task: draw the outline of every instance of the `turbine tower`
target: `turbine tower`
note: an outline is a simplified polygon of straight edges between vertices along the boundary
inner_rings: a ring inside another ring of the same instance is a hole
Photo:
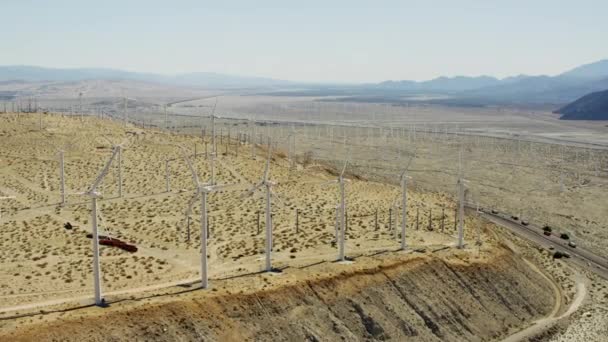
[[[207,195],[212,192],[232,186],[233,185],[224,185],[202,184],[199,179],[198,174],[187,155],[184,148],[182,147],[183,156],[191,172],[194,183],[196,187],[196,191],[190,203],[188,210],[189,212],[196,200],[200,195],[201,215],[201,288],[205,289],[208,288],[208,262],[207,253],[208,229],[207,222],[208,218],[207,207]]]
[[[97,191],[97,188],[109,171],[111,165],[118,153],[118,151],[115,147],[111,156],[91,187],[83,194],[91,197],[91,215],[92,229],[93,251],[93,266],[94,288],[94,294],[95,304],[98,306],[103,306],[104,302],[102,299],[101,286],[99,256],[99,241],[97,217],[97,200],[100,195]]]
[[[248,197],[254,194],[255,192],[263,187],[265,190],[265,215],[266,219],[265,254],[265,271],[269,272],[273,271],[271,259],[271,255],[273,243],[272,242],[272,221],[271,208],[272,210],[271,198],[274,197],[280,200],[276,194],[272,190],[272,186],[276,185],[276,183],[269,180],[270,163],[272,150],[272,145],[269,137],[268,142],[268,155],[263,175],[259,183],[256,184],[247,191],[241,198]]]
[[[400,176],[400,181],[402,189],[402,211],[401,234],[401,250],[405,250],[407,246],[406,239],[407,217],[407,180],[412,178],[406,174],[412,162],[416,156],[416,150],[414,153],[410,158],[406,167],[403,171]]]

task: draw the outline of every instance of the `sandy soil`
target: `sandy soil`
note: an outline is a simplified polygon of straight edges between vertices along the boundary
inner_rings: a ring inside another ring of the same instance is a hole
[[[113,291],[196,278],[199,273],[200,225],[198,204],[191,215],[191,235],[188,241],[185,212],[194,192],[190,172],[173,144],[181,144],[199,152],[195,164],[201,179],[207,179],[210,173],[209,161],[204,159],[204,147],[200,137],[177,136],[130,127],[126,129],[119,124],[90,118],[83,119],[44,115],[40,131],[40,115],[8,115],[1,116],[0,195],[17,197],[2,201],[3,214],[0,224],[3,246],[0,250],[0,296],[4,308],[36,302],[90,295],[92,286],[91,269],[91,240],[84,236],[92,229],[89,199],[76,193],[86,191],[112,153],[110,144],[103,136],[115,143],[124,143],[123,162],[123,198],[117,198],[117,165],[113,166],[99,189],[103,197],[99,204],[99,221],[102,235],[109,235],[137,245],[139,251],[133,254],[111,247],[100,247],[104,291]],[[336,185],[322,186],[317,183],[335,178],[331,170],[309,164],[290,169],[288,161],[278,153],[272,162],[271,179],[278,182],[275,190],[281,199],[273,205],[274,241],[273,260],[276,267],[293,266],[336,259],[337,254],[334,240],[335,214],[338,195]],[[238,197],[262,175],[265,151],[258,149],[256,159],[252,161],[244,144],[238,157],[233,155],[236,145],[233,140],[228,155],[219,154],[216,173],[218,183],[244,185],[236,190],[220,191],[209,196],[210,235],[209,248],[211,279],[258,271],[262,268],[264,245],[264,214],[260,215],[261,233],[257,232],[257,212],[264,213],[261,192],[245,198]],[[347,186],[348,219],[347,256],[399,247],[399,235],[394,222],[389,230],[389,208],[395,203],[396,213],[400,205],[395,199],[400,192],[396,186],[353,179]],[[412,248],[451,245],[454,241],[453,202],[444,195],[432,193],[425,194],[412,191],[408,199],[408,240]],[[58,149],[65,149],[67,205],[60,207]],[[176,158],[169,162],[171,192],[166,192],[164,168],[166,158]],[[472,241],[477,223],[472,218],[467,220],[467,238]],[[442,207],[445,207],[444,232],[440,232]],[[296,233],[295,209],[299,212],[299,228]],[[76,227],[69,231],[62,226],[69,221]],[[429,230],[428,211],[432,209],[431,230]],[[416,210],[418,206],[418,227],[416,231]]]
[[[205,142],[210,151],[210,137],[168,134],[93,118],[83,119],[46,115],[0,115],[0,196],[16,196],[1,202],[0,294],[3,316],[38,310],[35,303],[48,302],[51,308],[67,308],[90,303],[92,285],[91,272],[91,240],[85,236],[90,230],[90,205],[87,198],[79,194],[91,184],[111,154],[111,142],[125,144],[123,155],[123,198],[117,197],[117,166],[113,166],[100,188],[99,220],[102,233],[138,245],[139,251],[133,254],[110,247],[101,246],[103,289],[110,300],[122,300],[157,293],[178,293],[184,289],[176,284],[188,283],[195,289],[199,273],[200,234],[199,209],[197,204],[190,218],[190,240],[187,233],[185,211],[194,192],[191,176],[175,145],[179,144],[199,153],[193,161],[202,180],[210,176],[210,162],[205,157]],[[296,152],[298,163],[291,168],[284,145],[279,144],[271,165],[271,179],[279,183],[273,188],[279,196],[273,203],[274,244],[273,261],[275,267],[308,269],[312,265],[334,260],[337,255],[334,238],[335,216],[338,194],[336,185],[319,184],[335,178],[341,162],[335,151],[349,155],[347,194],[348,212],[347,256],[369,255],[399,248],[400,187],[383,182],[387,173],[398,174],[399,165],[417,150],[417,156],[409,172],[413,177],[408,194],[408,237],[410,248],[423,253],[454,245],[454,197],[444,190],[452,187],[458,142],[437,136],[410,140],[409,150],[399,150],[408,136],[367,138],[371,149],[352,142],[346,148],[337,135],[323,147],[310,148],[320,129],[305,127]],[[232,280],[220,280],[259,272],[263,265],[264,237],[263,196],[239,197],[262,175],[266,150],[257,146],[255,159],[250,158],[250,145],[235,143],[235,131],[247,132],[247,125],[218,122],[218,127],[231,127],[233,140],[219,142],[215,174],[218,183],[243,185],[209,195],[210,234],[209,249],[211,284],[217,283],[220,290]],[[604,223],[601,198],[606,175],[593,176],[593,162],[587,162],[588,169],[578,172],[589,182],[582,184],[578,175],[568,181],[566,192],[557,194],[555,187],[525,196],[530,205],[521,216],[567,226],[581,244],[596,250],[602,249],[605,232],[594,227]],[[508,185],[487,187],[472,184],[466,200],[489,206],[522,211],[522,197],[500,196],[529,188],[537,182],[546,183],[546,176],[530,169],[535,155],[551,155],[551,147],[529,144],[517,152],[517,168],[505,177],[503,163],[470,163],[464,165],[471,181],[496,177]],[[551,258],[548,251],[538,251],[511,235],[505,239],[495,235],[495,227],[470,215],[466,221],[466,239],[472,247],[459,254],[465,264],[472,260],[483,261],[502,242],[514,240],[528,258],[538,264],[560,286],[563,304],[558,317],[564,318],[564,311],[577,297],[577,283],[572,272]],[[556,339],[581,335],[593,320],[604,316],[606,285],[596,285],[597,279],[591,277],[591,305],[567,318],[572,326],[553,335]],[[488,145],[503,150],[502,159],[513,158],[514,143],[468,138],[467,152],[472,157],[488,156]],[[244,291],[252,284],[279,285],[302,278],[278,276],[278,282],[266,276],[238,281],[231,285]],[[57,152],[64,149],[68,205],[60,206],[58,161]],[[277,127],[258,127],[258,133],[270,133],[278,143],[288,135],[288,129]],[[355,142],[368,136],[365,130],[342,131]],[[169,160],[170,192],[165,191],[165,160]],[[384,171],[378,172],[360,161],[373,160]],[[580,158],[574,149],[560,150],[568,158]],[[596,324],[593,336],[600,336],[604,325]],[[32,324],[36,318],[28,318],[14,324]],[[389,147],[382,151],[372,147],[380,142]],[[72,231],[62,228],[66,221],[76,226]],[[479,235],[484,242],[482,246],[472,244]],[[366,262],[356,261],[354,267],[368,267]],[[576,200],[589,200],[589,205],[581,206]],[[498,198],[489,205],[481,199]],[[260,233],[256,227],[260,212]],[[518,330],[514,322],[509,331]],[[296,208],[299,226],[296,232]],[[554,212],[564,213],[551,218]]]
[[[600,148],[586,148],[564,143],[548,143],[523,139],[473,135],[462,131],[442,131],[444,127],[431,124],[391,128],[338,126],[259,124],[254,127],[245,121],[216,120],[222,132],[270,135],[283,149],[287,150],[289,135],[293,133],[297,142],[294,154],[303,160],[311,158],[336,168],[340,167],[345,157],[349,160],[349,170],[368,179],[397,185],[399,181],[399,175],[411,159],[408,175],[412,177],[410,185],[425,192],[434,192],[454,195],[461,164],[463,177],[468,180],[467,201],[514,215],[542,226],[546,224],[553,227],[556,233],[568,233],[575,241],[598,254],[608,257],[606,245],[608,238],[608,204],[608,151]]]

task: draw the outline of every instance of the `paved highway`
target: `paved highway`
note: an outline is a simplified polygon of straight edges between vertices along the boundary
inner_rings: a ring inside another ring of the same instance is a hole
[[[544,235],[542,228],[533,224],[524,225],[505,214],[494,214],[490,212],[481,211],[480,215],[496,224],[506,228],[519,236],[535,243],[547,249],[552,245],[555,251],[568,252],[572,258],[562,258],[587,269],[608,280],[608,260],[580,247],[573,248],[568,246],[568,240],[562,239],[554,233],[549,236]]]

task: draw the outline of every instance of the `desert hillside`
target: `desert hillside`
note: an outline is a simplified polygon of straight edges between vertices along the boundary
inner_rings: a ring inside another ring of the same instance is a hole
[[[466,249],[457,249],[453,199],[447,193],[407,191],[407,251],[400,251],[401,195],[399,186],[369,181],[347,169],[346,190],[347,216],[346,254],[351,261],[336,263],[336,208],[340,198],[335,180],[339,171],[308,158],[289,160],[287,151],[273,149],[269,167],[272,182],[273,267],[282,273],[264,273],[264,192],[247,190],[262,178],[268,154],[267,146],[246,143],[235,135],[217,137],[217,158],[212,158],[210,136],[176,135],[92,117],[82,118],[43,114],[1,116],[0,195],[2,199],[0,271],[0,335],[11,340],[29,340],[52,336],[57,340],[105,340],[109,338],[135,340],[277,340],[330,340],[348,336],[350,340],[419,338],[425,340],[493,339],[516,331],[553,310],[556,298],[549,279],[499,242],[494,226],[471,213],[465,220]],[[138,247],[135,252],[104,245],[100,248],[102,294],[111,306],[104,309],[91,306],[92,288],[91,207],[89,198],[81,194],[90,187],[118,144],[122,145],[121,174],[115,162],[101,183],[97,217],[102,236],[116,238]],[[210,180],[212,172],[217,183],[232,185],[208,195],[209,235],[208,249],[210,289],[200,289],[200,204],[186,159],[190,160],[202,182]],[[67,199],[61,205],[59,151],[63,151]],[[117,183],[122,178],[122,198]]]
[[[99,187],[98,218],[101,235],[119,239],[136,246],[139,251],[132,253],[113,247],[101,246],[101,267],[104,292],[122,291],[147,285],[172,284],[180,280],[198,279],[200,267],[200,201],[196,200],[193,179],[180,147],[184,148],[203,182],[208,181],[211,173],[210,138],[169,134],[123,126],[119,123],[87,117],[83,119],[47,115],[3,116],[1,127],[0,196],[10,197],[2,201],[1,235],[6,248],[1,251],[2,284],[0,291],[5,306],[55,299],[90,295],[92,283],[91,270],[91,211],[90,199],[82,194],[93,183],[112,153],[112,144],[123,144],[122,161],[123,198],[118,196],[118,164],[114,163]],[[252,160],[250,145],[241,145],[233,138],[218,137],[214,176],[217,183],[235,186],[208,195],[210,277],[215,278],[260,271],[263,265],[265,235],[264,192],[260,190],[247,195],[246,191],[262,177],[267,155],[265,146],[256,146]],[[292,166],[282,151],[275,151],[270,167],[270,180],[275,181],[272,211],[274,268],[336,259],[337,254],[335,241],[336,209],[339,200],[337,184],[324,184],[337,177],[333,170],[310,161]],[[347,257],[399,247],[400,217],[400,187],[365,181],[347,173],[346,197],[347,207]],[[413,248],[428,246],[448,246],[454,243],[454,203],[445,194],[410,192],[408,198],[408,244]],[[61,206],[58,150],[64,150],[66,204]],[[474,225],[467,221],[466,237],[472,239],[476,231]],[[69,221],[73,229],[63,228]],[[191,203],[191,216],[186,214]]]

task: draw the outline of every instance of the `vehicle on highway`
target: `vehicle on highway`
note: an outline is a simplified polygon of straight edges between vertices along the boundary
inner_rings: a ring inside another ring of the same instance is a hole
[[[558,250],[554,252],[553,257],[555,259],[565,258],[569,258],[571,257],[570,253],[564,251],[560,251]]]
[[[529,222],[525,220],[522,220],[521,223],[522,225],[527,226],[529,225]]]
[[[491,212],[493,214],[498,214],[499,213],[496,209],[492,209]]]
[[[572,241],[569,241],[568,246],[574,248],[576,248],[576,244]]]
[[[543,234],[547,236],[551,236],[552,235],[550,231],[544,231]]]

